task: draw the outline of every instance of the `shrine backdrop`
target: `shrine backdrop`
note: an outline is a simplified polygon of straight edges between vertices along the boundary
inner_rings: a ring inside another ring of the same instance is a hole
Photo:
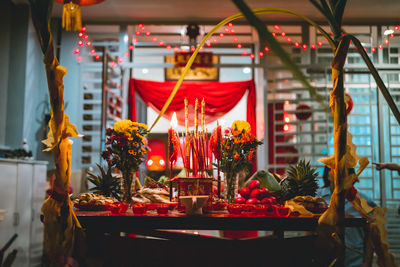
[[[184,81],[167,110],[163,116],[169,120],[171,119],[173,112],[176,112],[179,125],[184,125],[184,98],[187,97],[189,104],[189,109],[190,125],[193,125],[194,117],[194,107],[195,99],[199,98],[199,105],[204,96],[205,102],[205,116],[206,124],[213,122],[227,113],[234,108],[248,91],[247,102],[247,120],[251,126],[252,133],[256,135],[256,118],[255,114],[256,94],[255,85],[253,79],[248,81],[228,82],[206,81]],[[176,82],[172,81],[161,82],[133,79],[131,79],[129,86],[129,103],[130,105],[129,116],[131,120],[136,121],[136,98],[135,93],[137,93],[146,104],[159,113],[170,94]]]

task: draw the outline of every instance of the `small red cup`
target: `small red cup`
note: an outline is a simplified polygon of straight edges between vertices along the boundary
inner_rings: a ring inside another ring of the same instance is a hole
[[[112,204],[114,205],[110,205],[109,208],[109,209],[113,215],[118,215],[119,213],[120,208],[119,207],[117,204]]]
[[[112,214],[117,215],[125,214],[128,208],[129,208],[129,204],[127,203],[120,202],[115,204],[114,203],[111,207],[110,205],[110,210]]]
[[[265,215],[268,217],[275,217],[276,215],[276,209],[274,205],[268,205],[268,206],[265,211]]]
[[[290,208],[288,207],[283,206],[279,206],[277,209],[277,212],[280,217],[288,217],[290,214]]]
[[[160,203],[156,206],[157,214],[160,215],[167,215],[169,210],[169,204],[165,203]]]
[[[157,205],[157,203],[147,203],[146,206],[148,210],[155,209],[156,209]]]
[[[127,211],[129,207],[129,204],[127,203],[121,203],[123,202],[119,203],[120,210],[120,214],[125,214]]]
[[[256,215],[261,216],[265,216],[266,214],[267,209],[271,206],[269,205],[264,204],[260,204],[258,205],[254,205],[253,209]]]
[[[172,202],[170,203],[169,204],[169,210],[173,210],[177,207],[178,203],[179,202]]]
[[[243,204],[242,206],[243,212],[253,212],[254,206],[256,205],[250,204]]]
[[[136,204],[132,206],[132,210],[135,215],[142,215],[146,213],[147,212],[147,208],[146,204],[142,203],[136,203]]]
[[[242,206],[241,204],[237,204],[231,203],[229,204],[228,204],[227,208],[229,213],[233,215],[237,215],[241,214],[242,210]]]

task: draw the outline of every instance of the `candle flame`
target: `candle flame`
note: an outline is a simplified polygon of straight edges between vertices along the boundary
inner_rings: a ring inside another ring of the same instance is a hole
[[[175,130],[177,128],[178,124],[176,113],[174,112],[170,122],[170,126]]]

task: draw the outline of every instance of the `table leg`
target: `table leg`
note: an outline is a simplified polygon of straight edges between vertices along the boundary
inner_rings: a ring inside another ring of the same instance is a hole
[[[280,229],[276,229],[273,231],[273,235],[277,238],[280,239],[284,239],[284,230]]]

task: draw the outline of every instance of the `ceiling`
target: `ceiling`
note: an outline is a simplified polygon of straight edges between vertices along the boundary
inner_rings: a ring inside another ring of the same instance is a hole
[[[108,23],[115,22],[137,23],[141,22],[146,23],[179,23],[178,24],[191,22],[204,23],[215,23],[233,14],[238,13],[238,10],[231,0],[203,0],[199,1],[187,0],[107,0],[97,5],[82,7],[82,16],[84,22],[104,22]],[[380,23],[395,24],[400,23],[400,0],[348,0],[344,16],[345,23],[356,23],[371,24]],[[268,7],[285,8],[301,13],[312,18],[317,21],[324,21],[319,12],[310,4],[309,0],[245,0],[248,5],[252,8],[264,8]],[[282,22],[285,21],[297,21],[297,18],[279,15],[262,15],[263,20],[271,22],[276,21]],[[61,17],[62,7],[60,4],[54,3],[53,16]]]

